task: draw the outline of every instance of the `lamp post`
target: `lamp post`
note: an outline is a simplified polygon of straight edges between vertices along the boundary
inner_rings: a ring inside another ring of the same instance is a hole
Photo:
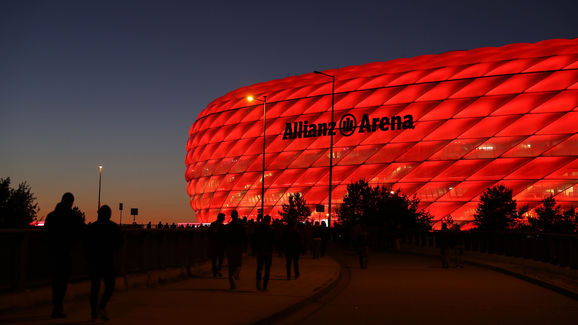
[[[330,151],[329,174],[329,188],[328,219],[328,227],[331,227],[332,203],[332,177],[333,155],[333,149],[334,139],[333,132],[330,132]],[[318,71],[314,71],[314,73],[326,76],[332,78],[332,93],[331,116],[331,126],[335,125],[334,124],[334,106],[335,84],[335,76],[331,75]]]
[[[266,137],[266,112],[267,96],[263,96],[263,100],[256,98],[252,96],[248,96],[247,99],[251,103],[254,99],[258,101],[263,102],[263,148],[262,155],[263,153],[262,162],[262,175],[261,198],[261,215],[264,216],[264,203],[265,181],[265,159]]]
[[[101,205],[101,183],[102,167],[104,166],[100,165],[99,166],[99,183],[98,200],[98,209],[100,209]]]

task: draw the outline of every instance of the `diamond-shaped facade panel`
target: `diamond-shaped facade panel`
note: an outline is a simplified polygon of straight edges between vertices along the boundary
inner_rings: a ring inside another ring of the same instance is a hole
[[[190,129],[187,146],[186,167],[187,192],[200,222],[214,221],[218,212],[228,213],[233,209],[254,219],[263,199],[266,213],[275,217],[290,193],[301,192],[310,205],[328,205],[331,133],[334,142],[333,158],[332,211],[339,206],[347,184],[362,178],[374,185],[385,185],[420,198],[423,206],[439,219],[450,213],[455,220],[471,221],[481,192],[489,186],[503,184],[512,188],[518,201],[534,209],[545,196],[553,195],[562,206],[569,207],[578,203],[578,140],[578,40],[550,40],[532,44],[514,44],[496,48],[484,48],[381,62],[324,71],[335,78],[335,125],[331,126],[332,81],[330,77],[313,73],[260,83],[235,90],[213,101],[200,114]],[[265,195],[261,197],[263,166],[263,128],[265,124]],[[247,101],[248,94],[265,101]]]

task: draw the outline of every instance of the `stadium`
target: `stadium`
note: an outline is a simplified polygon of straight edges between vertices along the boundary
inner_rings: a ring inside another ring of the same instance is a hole
[[[557,39],[530,44],[515,44],[399,59],[294,76],[243,87],[214,100],[199,115],[190,128],[185,162],[187,187],[191,205],[199,222],[211,222],[219,212],[229,213],[233,208],[250,218],[255,218],[261,205],[262,177],[264,172],[264,212],[275,217],[290,193],[301,193],[311,206],[324,205],[327,212],[331,143],[333,137],[332,182],[332,209],[334,215],[346,191],[347,184],[363,178],[373,185],[385,185],[420,199],[422,207],[434,215],[436,220],[449,215],[464,224],[472,220],[481,194],[487,187],[502,184],[512,189],[515,201],[532,209],[550,194],[565,208],[576,206],[578,199],[578,39],[566,40]],[[258,101],[248,102],[247,96],[254,96]],[[335,117],[331,123],[332,102]],[[265,152],[265,167],[263,172],[263,152]]]

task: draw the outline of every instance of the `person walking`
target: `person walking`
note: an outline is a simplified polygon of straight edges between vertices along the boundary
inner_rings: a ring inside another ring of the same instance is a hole
[[[446,223],[442,221],[441,229],[438,233],[438,243],[440,250],[440,257],[443,269],[444,268],[448,268],[449,266],[449,248],[450,242],[449,244],[450,239],[449,236],[450,236],[448,228]]]
[[[455,267],[459,267],[463,268],[464,267],[463,256],[465,248],[465,242],[463,234],[459,226],[460,225],[455,225],[452,229],[452,234],[453,240],[452,240],[454,248],[455,264],[456,262]]]
[[[119,226],[110,220],[112,212],[108,205],[103,205],[98,211],[98,220],[87,227],[85,239],[86,254],[88,261],[91,285],[90,299],[91,313],[91,320],[94,321],[99,317],[104,320],[109,320],[108,316],[106,312],[106,307],[113,293],[115,285],[115,273],[114,258],[116,250],[121,246],[122,239]],[[99,298],[101,279],[104,283],[104,290],[99,302]]]
[[[74,197],[72,193],[68,192],[62,195],[61,202],[58,203],[53,211],[48,214],[45,221],[44,231],[48,240],[49,256],[51,266],[52,280],[52,302],[53,306],[51,318],[65,318],[66,314],[64,313],[63,304],[72,267],[72,249],[77,246],[84,227],[84,221],[81,215],[73,210]]]
[[[246,237],[245,228],[240,222],[238,212],[234,209],[231,213],[231,222],[225,227],[226,245],[226,251],[228,267],[228,276],[230,284],[230,289],[233,290],[237,288],[235,281],[239,279],[240,275],[240,271],[242,264],[242,257],[245,245]]]
[[[221,271],[224,255],[224,227],[223,223],[225,219],[225,214],[220,212],[217,216],[217,220],[212,223],[209,227],[208,231],[209,243],[209,257],[211,258],[212,268],[213,277],[222,276]]]
[[[271,222],[271,217],[267,214],[255,229],[252,247],[253,247],[253,251],[257,258],[256,283],[256,287],[258,291],[267,291],[268,284],[270,276],[270,271],[271,267],[275,234],[270,224]],[[264,275],[262,274],[264,269]]]
[[[369,246],[369,233],[366,225],[361,223],[359,233],[357,239],[357,246],[359,258],[360,268],[363,269],[367,269],[368,264]]]
[[[311,248],[312,254],[313,259],[319,259],[321,255],[322,235],[322,229],[320,224],[317,220],[313,225],[312,232],[312,244]]]
[[[299,258],[300,254],[303,249],[302,237],[297,227],[297,222],[293,221],[288,223],[282,237],[283,247],[286,259],[286,268],[287,280],[291,280],[291,267],[293,264],[294,279],[298,279],[300,275],[299,268]]]

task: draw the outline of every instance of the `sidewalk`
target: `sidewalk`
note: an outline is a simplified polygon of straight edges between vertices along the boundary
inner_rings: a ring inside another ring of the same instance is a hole
[[[313,295],[330,287],[336,282],[340,274],[340,265],[330,257],[313,260],[310,255],[300,258],[301,277],[296,280],[286,280],[285,263],[284,258],[274,257],[268,292],[257,292],[255,286],[256,259],[252,257],[245,257],[237,290],[230,291],[226,272],[222,272],[225,277],[214,279],[209,273],[208,267],[202,276],[149,288],[140,288],[116,291],[107,309],[111,320],[106,324],[179,324],[189,320],[201,324],[248,324],[260,321],[274,314],[280,314]],[[63,320],[54,320],[49,318],[50,306],[35,307],[0,313],[0,324],[89,324],[90,312],[87,296],[79,297],[65,304],[65,311],[69,316]]]
[[[567,267],[562,267],[547,263],[522,258],[477,252],[465,251],[463,256],[463,260],[468,263],[484,267],[522,279],[557,292],[574,299],[578,300],[578,270]],[[439,250],[431,248],[406,246],[402,245],[401,252],[406,252],[420,255],[435,256],[439,256]]]

